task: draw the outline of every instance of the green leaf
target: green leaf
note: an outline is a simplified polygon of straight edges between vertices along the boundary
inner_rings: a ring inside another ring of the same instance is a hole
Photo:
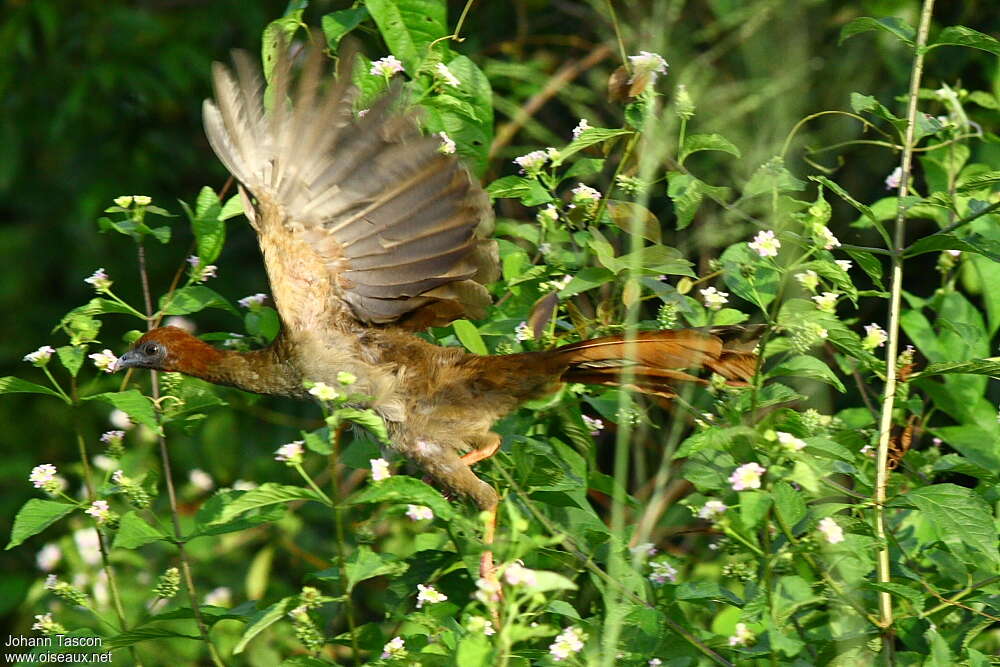
[[[346,501],[350,505],[387,502],[397,504],[401,503],[423,505],[431,508],[437,516],[446,521],[456,515],[453,506],[436,490],[425,483],[412,477],[396,475],[365,488]]]
[[[8,550],[19,545],[29,538],[39,533],[77,508],[75,504],[33,498],[27,501],[20,509],[15,517],[10,539],[4,550]]]
[[[83,400],[99,400],[107,403],[129,415],[133,422],[143,424],[158,432],[159,428],[152,401],[135,388],[121,392],[108,392],[84,397]]]
[[[942,30],[933,42],[926,48],[929,50],[940,46],[951,45],[963,46],[983,50],[991,53],[1000,56],[1000,41],[986,34],[964,26],[951,26]]]
[[[903,20],[897,17],[887,17],[880,19],[876,19],[869,17],[860,17],[851,21],[841,29],[838,45],[855,35],[874,30],[880,30],[896,37],[909,46],[913,46],[915,37],[915,30]]]
[[[217,259],[223,247],[225,239],[225,223],[219,219],[221,207],[218,197],[212,189],[206,186],[200,191],[196,204],[195,214],[190,219],[192,230],[196,240],[196,253],[200,260],[202,265],[210,264]]]
[[[843,250],[859,265],[872,280],[876,287],[884,290],[884,286],[882,281],[883,269],[881,262],[875,255],[869,252],[850,249]]]
[[[923,238],[909,246],[903,254],[907,258],[930,252],[946,250],[957,250],[979,254],[998,262],[1000,262],[1000,242],[985,237],[979,234],[975,234],[962,238],[957,237],[952,234],[945,234],[937,233]]]
[[[633,202],[613,200],[608,200],[606,210],[613,223],[627,233],[637,235],[658,245],[662,241],[660,223],[656,216],[646,207]]]
[[[160,529],[150,524],[134,512],[130,511],[123,516],[113,544],[113,548],[133,549],[160,540],[167,540],[168,538]]]
[[[162,627],[145,627],[121,633],[110,638],[106,642],[107,648],[112,649],[125,648],[146,641],[159,639],[184,638],[195,640],[200,640],[199,636],[182,633]]]
[[[218,492],[214,495],[200,507],[195,517],[195,529],[185,538],[189,540],[197,537],[222,534],[241,531],[259,525],[279,520],[284,516],[288,506],[283,504],[267,505],[260,505],[255,508],[241,511],[239,517],[226,519],[222,516],[230,505],[249,491],[224,490]]]
[[[242,199],[238,194],[232,196],[223,206],[218,216],[219,220],[224,221],[242,214],[244,213]]]
[[[614,274],[610,271],[606,269],[598,267],[587,267],[573,275],[573,278],[569,284],[559,292],[560,298],[564,298],[578,294],[600,286],[614,279]]]
[[[900,132],[905,131],[906,123],[905,119],[900,118],[894,114],[874,97],[869,95],[864,95],[856,92],[851,94],[851,105],[853,110],[859,114],[867,112],[890,123]]]
[[[847,462],[855,462],[856,455],[839,443],[827,438],[819,437],[810,437],[804,439],[807,445],[804,451],[810,454],[831,459],[838,459]]]
[[[718,583],[709,581],[697,581],[695,582],[684,582],[677,587],[675,594],[676,600],[710,600],[722,602],[738,606],[742,606],[744,603],[737,595],[725,588],[721,587]]]
[[[791,376],[800,377],[805,377],[821,381],[830,384],[842,393],[846,393],[846,388],[830,367],[815,357],[800,355],[785,360],[767,373],[767,377]]]
[[[957,546],[967,546],[986,556],[993,565],[1000,563],[1000,555],[997,548],[997,535],[993,517],[989,507],[982,497],[967,488],[951,484],[937,484],[915,489],[891,504],[895,505],[900,501],[912,504],[925,514],[930,526],[937,532],[938,538],[954,551]],[[960,548],[955,552],[959,557],[963,555]]]
[[[274,340],[280,330],[280,319],[275,309],[265,306],[252,309],[244,315],[244,324],[248,333],[253,336],[258,336],[269,342]]]
[[[453,329],[460,342],[471,352],[478,355],[489,355],[488,350],[480,335],[478,330],[474,324],[466,319],[457,320],[452,323]]]
[[[243,652],[249,642],[260,633],[278,621],[283,619],[291,609],[298,604],[298,596],[289,596],[269,606],[251,618],[246,629],[239,641],[232,650],[235,655]]]
[[[744,188],[743,197],[747,198],[770,193],[774,191],[781,192],[796,192],[805,189],[806,183],[792,175],[785,166],[781,157],[776,156],[763,164],[756,170]]]
[[[307,488],[268,482],[258,488],[246,492],[227,503],[223,502],[223,506],[217,511],[215,519],[208,525],[216,525],[228,522],[245,512],[267,506],[301,500],[326,502],[311,489]]]
[[[494,181],[486,188],[486,192],[494,199],[501,198],[512,198],[520,200],[525,206],[538,206],[552,201],[552,197],[536,179],[512,175],[503,177]]]
[[[390,51],[402,61],[408,74],[412,77],[416,75],[427,53],[430,43],[448,34],[447,26],[446,5],[439,0],[367,0],[366,5]]]
[[[373,409],[361,409],[349,407],[341,407],[335,411],[333,417],[338,420],[344,420],[353,422],[364,427],[381,441],[386,444],[390,443],[386,425],[384,421]],[[335,426],[331,423],[331,428]]]
[[[633,134],[634,131],[623,129],[589,128],[581,133],[579,137],[571,142],[564,148],[558,151],[558,155],[552,161],[553,166],[559,166],[570,156],[584,149],[620,136],[629,135]]]
[[[322,29],[328,45],[332,51],[337,51],[340,40],[370,16],[365,6],[361,6],[332,12],[323,16],[321,22]]]
[[[715,133],[709,134],[691,134],[686,137],[679,157],[681,165],[688,156],[696,152],[703,151],[719,151],[731,154],[737,157],[742,157],[739,149],[722,135]]]
[[[61,363],[65,367],[72,377],[76,377],[86,357],[86,349],[81,346],[76,346],[69,345],[59,347],[56,351]]]
[[[748,529],[752,529],[759,525],[764,519],[771,507],[773,502],[772,497],[763,491],[742,491],[737,494],[739,498],[739,504],[740,518],[743,525]]]
[[[790,531],[807,515],[807,508],[801,494],[793,489],[787,482],[779,481],[773,486],[773,495],[775,508],[779,516]]]
[[[166,294],[160,299],[159,308],[167,315],[180,315],[198,312],[208,307],[220,308],[239,316],[237,309],[225,298],[213,290],[204,286],[196,285],[179,289],[171,293]]]
[[[974,175],[960,184],[956,189],[957,193],[964,194],[978,190],[992,188],[1000,183],[1000,171],[988,171]]]
[[[64,400],[60,394],[50,388],[24,380],[14,376],[7,376],[0,378],[0,395],[4,394],[19,393],[34,393],[54,396]]]
[[[345,574],[347,581],[347,593],[351,591],[358,582],[384,575],[400,575],[410,567],[393,554],[385,554],[375,553],[368,545],[360,545],[347,561],[344,567]]]
[[[273,71],[278,61],[279,54],[282,49],[287,49],[293,35],[302,24],[303,6],[293,0],[288,6],[284,16],[273,21],[266,26],[262,35],[262,49],[261,53],[263,70],[265,80],[270,84]]]
[[[764,311],[776,296],[780,280],[778,271],[762,261],[758,254],[751,250],[746,243],[732,245],[724,251],[720,258],[723,269],[723,278],[727,287],[739,297],[756,304]]]
[[[1000,357],[980,359],[958,362],[946,362],[932,363],[911,377],[913,379],[936,375],[955,374],[962,374],[985,375],[993,377],[1000,377]]]
[[[729,188],[711,186],[689,174],[678,172],[667,172],[668,188],[667,194],[674,206],[674,212],[677,219],[677,229],[681,230],[690,225],[705,196],[706,196],[723,205],[729,198]]]

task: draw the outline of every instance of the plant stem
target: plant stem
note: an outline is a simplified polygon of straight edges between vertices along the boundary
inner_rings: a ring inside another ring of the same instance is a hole
[[[172,478],[172,471],[166,439],[161,427],[158,440],[164,479],[168,494],[175,540],[185,587],[200,636],[207,646],[214,667],[226,667],[210,637],[200,609],[189,560],[185,549],[178,511],[176,493]],[[140,242],[137,246],[137,252],[141,284],[147,319],[147,331],[155,327],[155,314],[153,310],[144,247]],[[151,392],[154,403],[158,404],[160,397],[159,377],[157,371],[151,371]]]
[[[890,307],[886,356],[886,380],[882,402],[874,495],[874,514],[875,532],[881,543],[877,558],[877,579],[879,583],[891,583],[890,558],[885,517],[889,469],[888,457],[897,380],[896,363],[899,348],[903,260],[901,251],[905,242],[905,208],[903,201],[909,188],[920,83],[923,70],[924,50],[928,35],[935,0],[924,0],[918,29],[908,97],[907,123],[901,162],[901,176],[898,193],[900,201],[896,216],[891,261]],[[893,664],[893,610],[890,593],[879,592],[879,621],[883,631],[883,656],[886,664]]]
[[[345,550],[346,542],[342,509],[341,504],[341,482],[338,467],[340,456],[340,446],[341,436],[347,425],[342,424],[330,432],[330,437],[332,449],[329,460],[330,466],[330,478],[335,530],[338,545],[337,552],[337,564],[342,575],[345,569]],[[354,665],[361,665],[355,615],[346,577],[341,578],[344,583],[345,609],[353,652]]]

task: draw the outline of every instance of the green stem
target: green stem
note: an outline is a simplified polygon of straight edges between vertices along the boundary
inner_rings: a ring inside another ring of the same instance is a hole
[[[338,545],[337,554],[337,564],[342,574],[345,570],[346,558],[346,541],[343,516],[343,510],[341,504],[341,482],[338,467],[340,456],[340,441],[345,426],[342,425],[330,431],[331,451],[329,460],[330,468],[331,491],[333,500],[332,505],[334,518],[335,530]],[[353,658],[355,665],[360,665],[360,652],[357,635],[357,626],[351,597],[351,592],[348,587],[346,577],[341,577],[344,583],[345,609],[353,653]]]
[[[73,405],[73,401],[67,393],[62,388],[48,369],[47,365],[43,365],[41,368],[49,380],[53,387],[60,395],[67,404]]]
[[[314,492],[319,496],[321,500],[329,506],[333,507],[334,505],[333,501],[322,491],[305,471],[300,464],[296,463],[291,464],[299,474],[307,483]]]
[[[903,275],[903,258],[900,252],[905,242],[905,208],[902,201],[909,187],[914,144],[918,99],[923,68],[924,52],[932,16],[934,0],[924,0],[919,24],[911,75],[904,146],[901,162],[901,176],[898,193],[900,201],[896,216],[891,261],[890,307],[886,356],[886,380],[882,402],[874,500],[874,530],[881,543],[877,556],[877,581],[884,584],[891,582],[890,554],[887,539],[885,508],[889,476],[888,457],[896,389],[896,361],[899,347],[902,285]],[[883,654],[886,664],[893,664],[893,612],[891,595],[887,592],[879,592],[879,624],[883,631]]]

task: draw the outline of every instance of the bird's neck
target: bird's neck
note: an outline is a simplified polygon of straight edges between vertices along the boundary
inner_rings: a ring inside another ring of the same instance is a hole
[[[286,345],[281,336],[267,348],[246,352],[212,349],[212,353],[200,356],[198,363],[190,363],[179,369],[183,373],[194,376],[215,384],[229,385],[248,392],[302,398],[307,393],[302,383],[303,379],[297,365],[293,363]]]

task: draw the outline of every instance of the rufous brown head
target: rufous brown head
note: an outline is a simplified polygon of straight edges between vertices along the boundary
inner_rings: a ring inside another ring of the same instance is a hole
[[[222,352],[178,327],[166,326],[149,331],[137,340],[130,350],[120,357],[115,366],[116,371],[134,367],[173,372],[180,372],[201,377],[223,356]]]

